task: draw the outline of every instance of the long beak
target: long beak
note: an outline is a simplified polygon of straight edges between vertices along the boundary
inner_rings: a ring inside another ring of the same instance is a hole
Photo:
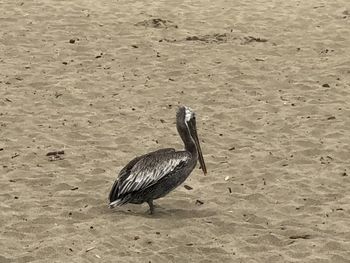
[[[195,142],[198,154],[199,161],[201,168],[203,171],[204,175],[208,174],[207,173],[206,165],[205,164],[201,149],[197,133],[195,126],[193,130],[193,135],[194,135],[193,137]]]

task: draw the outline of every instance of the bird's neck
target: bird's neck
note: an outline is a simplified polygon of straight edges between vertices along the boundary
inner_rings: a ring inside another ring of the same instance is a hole
[[[183,131],[185,132],[180,133],[183,143],[184,141],[185,150],[191,153],[193,157],[197,157],[197,151],[196,146],[190,134],[188,129],[187,129]]]

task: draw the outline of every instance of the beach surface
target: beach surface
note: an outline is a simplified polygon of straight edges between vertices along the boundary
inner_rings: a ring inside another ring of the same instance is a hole
[[[2,0],[0,8],[0,262],[153,262],[217,262],[268,263],[281,262],[348,263],[350,258],[350,6],[349,0],[321,1],[218,0],[108,1]],[[175,114],[179,105],[186,105],[196,110],[198,131],[208,171],[206,177],[197,167],[185,183],[166,197],[155,202],[158,206],[154,215],[147,215],[148,205],[128,205],[114,209],[108,209],[108,193],[121,168],[134,157],[161,148],[173,147],[180,150],[183,146],[175,125]]]

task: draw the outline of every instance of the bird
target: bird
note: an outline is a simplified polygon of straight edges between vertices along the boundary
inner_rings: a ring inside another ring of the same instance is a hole
[[[176,124],[177,130],[184,144],[184,150],[178,151],[172,148],[160,149],[137,157],[131,160],[119,173],[109,193],[109,207],[112,208],[129,203],[136,204],[141,204],[146,202],[149,206],[149,214],[154,214],[154,208],[153,200],[161,198],[165,196],[184,182],[188,177],[196,166],[199,159],[200,167],[206,176],[207,170],[197,133],[196,120],[196,114],[190,107],[184,106],[180,106],[177,111],[176,116]]]

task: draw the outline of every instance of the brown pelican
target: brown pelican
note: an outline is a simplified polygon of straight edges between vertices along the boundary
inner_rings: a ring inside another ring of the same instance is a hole
[[[199,141],[197,134],[195,114],[191,108],[183,106],[178,109],[176,116],[177,130],[184,144],[185,150],[181,151],[177,151],[171,148],[161,149],[135,158],[128,163],[120,172],[117,179],[114,183],[109,195],[109,207],[121,206],[127,203],[139,204],[147,202],[150,208],[150,214],[153,214],[154,210],[153,200],[163,197],[173,190],[185,181],[195,167],[198,158],[202,169],[205,175],[207,172]]]

